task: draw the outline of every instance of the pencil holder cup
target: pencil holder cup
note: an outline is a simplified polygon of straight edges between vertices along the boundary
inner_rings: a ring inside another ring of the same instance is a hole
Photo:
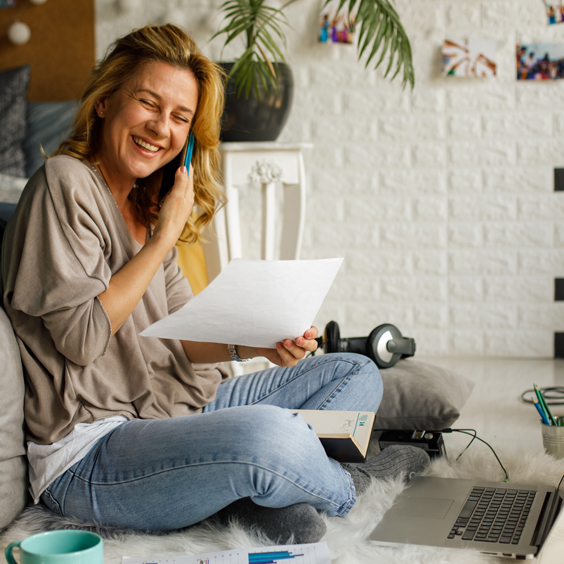
[[[541,425],[543,444],[546,452],[558,459],[564,459],[564,426],[561,425],[561,417],[555,417],[557,425],[546,425],[541,420]]]

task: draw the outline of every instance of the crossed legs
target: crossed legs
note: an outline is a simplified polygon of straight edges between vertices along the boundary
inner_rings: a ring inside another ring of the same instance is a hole
[[[171,530],[197,523],[237,500],[248,497],[259,506],[278,508],[304,502],[329,515],[345,516],[355,503],[356,495],[350,475],[335,461],[327,457],[315,434],[303,420],[284,408],[377,410],[382,394],[382,383],[375,365],[366,357],[345,354],[310,357],[293,368],[277,368],[229,380],[220,385],[216,399],[207,406],[202,414],[161,420],[137,420],[126,422],[100,440],[87,456],[54,481],[42,496],[42,501],[58,513],[105,525],[145,530]]]

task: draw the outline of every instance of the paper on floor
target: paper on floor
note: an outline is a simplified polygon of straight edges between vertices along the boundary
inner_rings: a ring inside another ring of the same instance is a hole
[[[222,272],[201,292],[180,310],[158,321],[142,332],[142,336],[274,348],[277,343],[287,338],[294,339],[302,335],[311,325],[342,263],[343,258],[290,261],[273,261],[238,259],[232,260]]]
[[[242,548],[190,556],[178,556],[143,558],[134,558],[122,557],[122,564],[256,564],[331,564],[327,542],[298,545],[290,545],[267,547]]]

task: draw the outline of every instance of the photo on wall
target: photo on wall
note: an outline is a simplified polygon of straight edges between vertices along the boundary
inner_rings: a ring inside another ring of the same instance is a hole
[[[556,1],[547,1],[543,0],[545,4],[548,23],[550,25],[561,23],[564,21],[564,6],[562,0]]]
[[[319,26],[318,41],[321,43],[331,43],[352,44],[354,40],[356,13],[349,13],[346,6],[339,10],[340,0],[332,0],[328,4],[323,6],[320,19]]]
[[[497,41],[493,40],[479,40],[471,39],[457,40],[445,39],[442,50],[443,60],[443,75],[450,77],[479,78],[490,77],[495,77],[497,72]]]
[[[558,80],[564,78],[564,43],[536,43],[534,44],[527,44],[517,45],[516,50],[517,80]]]

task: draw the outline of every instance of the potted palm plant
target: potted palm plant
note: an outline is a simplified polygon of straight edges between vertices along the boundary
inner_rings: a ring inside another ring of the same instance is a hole
[[[278,137],[288,117],[293,95],[293,80],[291,70],[285,61],[284,52],[286,45],[285,27],[288,23],[284,10],[298,0],[288,0],[278,7],[272,5],[266,0],[227,0],[220,6],[225,25],[212,37],[225,36],[224,47],[239,38],[244,38],[245,50],[235,62],[219,64],[227,71],[226,101],[222,137],[223,141],[273,141]],[[357,36],[358,59],[365,57],[365,67],[373,64],[375,69],[386,64],[385,76],[393,79],[402,72],[402,87],[415,84],[410,41],[392,4],[393,0],[337,0],[336,11],[344,9],[350,14],[355,14],[354,24]],[[324,7],[332,1],[325,0]]]

